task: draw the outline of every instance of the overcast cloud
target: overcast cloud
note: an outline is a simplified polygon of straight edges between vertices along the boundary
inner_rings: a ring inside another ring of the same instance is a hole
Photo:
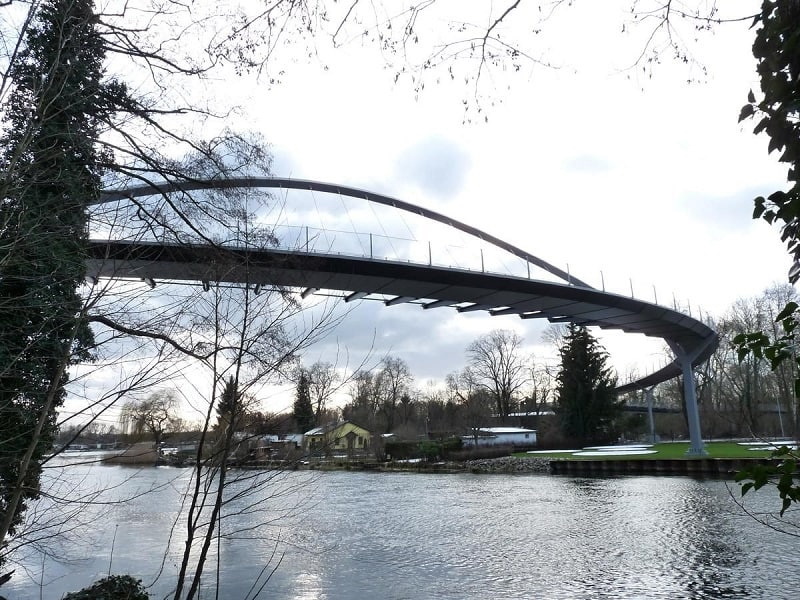
[[[438,137],[432,137],[420,141],[405,149],[398,158],[396,170],[396,179],[400,182],[415,185],[422,194],[445,201],[454,197],[464,186],[470,166],[470,155],[454,141]]]

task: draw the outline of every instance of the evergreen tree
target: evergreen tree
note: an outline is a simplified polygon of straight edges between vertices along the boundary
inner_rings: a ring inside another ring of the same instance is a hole
[[[103,82],[104,47],[96,29],[92,0],[51,0],[43,2],[27,33],[24,48],[9,70],[13,85],[4,113],[5,122],[0,143],[0,312],[0,491],[0,549],[19,524],[26,500],[37,496],[42,457],[50,450],[56,427],[56,408],[63,402],[70,364],[88,359],[94,339],[88,326],[81,318],[82,300],[78,290],[84,279],[87,232],[87,205],[97,198],[105,158],[96,148],[97,135],[114,97],[125,91],[121,85]]]
[[[309,390],[310,386],[309,376],[305,369],[301,369],[296,390],[296,396],[293,407],[293,417],[300,432],[304,433],[315,427],[315,416]]]
[[[243,412],[242,397],[237,388],[237,383],[232,375],[230,376],[226,383],[216,407],[217,417],[217,430],[224,433],[228,427],[232,425],[234,432],[240,422]]]
[[[584,326],[570,325],[560,350],[561,364],[557,379],[556,399],[554,409],[559,418],[563,434],[579,443],[599,443],[613,440],[615,436],[615,423],[621,412],[621,404],[617,399],[616,390],[616,378],[611,368],[607,366],[608,355]]]

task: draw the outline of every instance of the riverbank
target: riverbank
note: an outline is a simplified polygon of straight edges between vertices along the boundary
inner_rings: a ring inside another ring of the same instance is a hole
[[[415,461],[391,461],[385,462],[351,461],[344,462],[334,461],[306,462],[297,464],[289,468],[297,470],[342,471],[403,472],[433,473],[442,474],[452,473],[499,474],[530,473],[552,473],[550,458],[523,458],[510,456],[490,459],[482,459],[459,462],[453,461],[439,461],[435,462]],[[251,469],[264,468],[280,468],[276,465],[256,464],[251,464],[245,467]]]
[[[709,457],[687,457],[685,443],[660,444],[635,452],[629,447],[605,447],[604,451],[585,449],[581,451],[537,451],[501,457],[460,461],[455,460],[430,462],[420,459],[393,461],[369,460],[365,457],[314,457],[300,456],[293,459],[249,461],[242,464],[232,464],[231,468],[254,470],[291,470],[405,472],[441,474],[456,473],[497,474],[516,474],[533,473],[580,476],[637,475],[679,475],[733,478],[736,473],[755,464],[775,464],[769,449],[732,442],[712,442],[707,444]],[[137,451],[135,446],[125,452],[103,453],[99,460],[113,464],[143,464],[185,467],[193,462],[173,455],[158,457]]]
[[[594,476],[623,475],[679,475],[733,478],[737,472],[756,464],[774,464],[775,460],[762,458],[744,458],[728,459],[712,458],[629,460],[622,459],[570,460],[545,457],[508,457],[474,460],[462,462],[397,462],[375,463],[356,462],[346,463],[311,463],[301,468],[328,471],[362,471],[436,473],[513,474],[536,473],[544,474]]]
[[[582,475],[597,476],[620,475],[674,475],[707,476],[733,478],[737,472],[757,464],[765,465],[774,464],[779,462],[771,459],[752,458],[738,459],[706,458],[695,459],[667,459],[633,460],[620,459],[610,460],[550,460],[551,473],[558,475]]]

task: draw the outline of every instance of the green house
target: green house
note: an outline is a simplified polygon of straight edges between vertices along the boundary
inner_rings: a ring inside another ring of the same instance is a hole
[[[326,453],[364,451],[369,448],[371,433],[366,429],[350,421],[331,423],[313,429],[305,433],[303,445],[309,451]]]

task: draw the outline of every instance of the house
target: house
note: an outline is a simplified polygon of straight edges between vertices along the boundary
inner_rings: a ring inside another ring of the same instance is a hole
[[[283,438],[284,443],[288,444],[292,444],[295,448],[299,448],[303,446],[303,434],[286,434]]]
[[[300,447],[299,441],[303,440],[301,434],[291,434],[283,436],[273,434],[261,436],[253,439],[250,444],[249,456],[256,460],[287,459]]]
[[[470,434],[462,437],[464,447],[485,446],[498,446],[502,445],[518,447],[531,447],[537,445],[537,434],[536,430],[513,427],[489,427],[485,428],[479,428]]]
[[[364,451],[368,449],[371,433],[366,429],[350,421],[331,423],[312,429],[304,434],[304,447],[311,452],[341,452]]]

